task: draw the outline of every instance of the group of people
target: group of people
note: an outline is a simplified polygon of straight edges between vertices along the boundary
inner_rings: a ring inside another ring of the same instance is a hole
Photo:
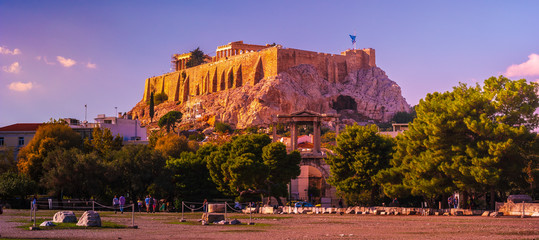
[[[158,203],[156,199],[150,195],[147,195],[143,202],[140,200],[140,198],[137,202],[139,207],[139,212],[141,212],[141,209],[143,208],[143,204],[144,202],[144,206],[146,207],[146,212],[149,213],[155,213],[156,208],[157,204]]]
[[[454,209],[458,208],[459,204],[459,197],[455,195],[455,196],[452,195],[447,199],[449,208],[453,207]]]
[[[117,213],[118,209],[118,207],[120,211],[123,215],[125,204],[126,199],[125,198],[122,194],[119,198],[116,196],[114,196],[113,201],[113,206],[115,214]]]

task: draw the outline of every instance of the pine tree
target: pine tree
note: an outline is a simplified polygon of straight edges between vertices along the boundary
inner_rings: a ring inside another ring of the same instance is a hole
[[[153,122],[154,112],[154,95],[152,91],[150,98],[149,109],[150,112],[149,112],[151,120],[151,122]]]

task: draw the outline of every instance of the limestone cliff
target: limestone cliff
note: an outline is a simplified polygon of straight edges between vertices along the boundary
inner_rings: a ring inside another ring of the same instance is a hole
[[[340,113],[342,117],[362,121],[370,119],[377,121],[388,121],[394,113],[401,111],[409,111],[410,107],[401,94],[400,87],[393,81],[388,78],[384,71],[377,67],[362,69],[350,73],[340,81],[331,82],[323,78],[312,65],[303,64],[288,69],[275,76],[265,78],[254,85],[245,85],[240,87],[203,95],[195,96],[184,104],[177,104],[173,102],[167,102],[156,106],[154,121],[171,110],[178,110],[184,113],[184,120],[195,117],[197,113],[202,116],[214,117],[220,121],[232,124],[239,128],[243,128],[254,125],[262,126],[272,123],[272,116],[279,114],[287,114],[303,110],[309,110],[322,113]],[[149,122],[149,110],[145,102],[141,101],[134,107],[130,113],[133,117],[141,119],[144,124]]]

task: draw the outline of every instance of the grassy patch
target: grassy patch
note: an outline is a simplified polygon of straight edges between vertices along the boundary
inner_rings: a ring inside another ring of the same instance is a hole
[[[188,221],[182,222],[178,221],[174,221],[172,222],[168,222],[165,224],[174,224],[189,225],[201,225],[201,223],[197,221]]]
[[[64,229],[100,229],[104,228],[109,229],[114,229],[127,228],[127,226],[107,221],[102,221],[102,226],[100,227],[93,227],[77,226],[76,223],[53,223],[57,226],[45,227],[38,227],[42,230]],[[24,229],[29,229],[29,227],[33,226],[33,222],[31,222],[27,220],[23,221],[19,221],[26,224],[19,226],[16,227]],[[36,221],[36,226],[39,226],[45,220],[38,220],[40,221]]]

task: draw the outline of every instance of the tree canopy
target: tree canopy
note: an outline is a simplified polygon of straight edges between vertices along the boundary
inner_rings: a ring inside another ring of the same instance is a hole
[[[73,148],[77,148],[81,146],[82,140],[80,135],[72,130],[69,126],[63,123],[47,123],[39,126],[34,136],[27,146],[23,147],[18,154],[18,161],[17,166],[20,173],[30,176],[36,181],[43,175],[43,160],[47,157],[48,153],[53,151],[58,148],[68,149]]]
[[[336,187],[338,191],[344,195],[344,197],[349,204],[374,204],[376,196],[379,194],[379,185],[374,179],[377,173],[381,170],[389,167],[389,162],[392,156],[393,148],[394,144],[393,139],[378,135],[378,129],[376,125],[361,126],[357,125],[347,126],[344,130],[337,138],[337,145],[334,151],[335,155],[329,155],[326,162],[330,167],[331,175],[329,179],[329,183]]]
[[[174,125],[182,120],[182,113],[178,111],[170,111],[161,117],[158,122],[158,126],[161,128],[165,127],[167,133],[170,132],[171,126],[174,133]]]
[[[216,184],[219,190],[227,195],[244,197],[250,195],[263,194],[267,196],[278,196],[283,192],[278,190],[288,183],[291,179],[299,176],[299,163],[301,158],[297,152],[290,154],[286,154],[286,149],[282,143],[271,143],[271,139],[267,135],[261,134],[252,134],[250,135],[241,135],[234,138],[232,142],[226,143],[210,153],[207,157],[207,165],[212,179]],[[271,191],[272,186],[276,188],[276,191]]]
[[[189,59],[186,64],[187,69],[188,68],[200,65],[204,63],[205,61],[205,56],[204,52],[199,48],[201,47],[197,47],[197,48],[191,51],[191,55]]]
[[[457,190],[466,193],[479,193],[499,191],[503,192],[521,188],[526,185],[527,176],[523,171],[530,161],[538,161],[528,157],[539,150],[533,147],[536,135],[530,131],[538,125],[538,118],[534,112],[539,105],[537,93],[537,84],[527,83],[525,79],[513,81],[501,76],[488,78],[482,86],[478,85],[471,87],[462,83],[450,92],[430,94],[416,106],[417,117],[405,132],[397,138],[396,152],[391,162],[392,168],[380,173],[379,179],[384,181],[384,192],[390,196],[403,195],[407,193],[423,196],[431,199],[441,196],[446,196]]]

